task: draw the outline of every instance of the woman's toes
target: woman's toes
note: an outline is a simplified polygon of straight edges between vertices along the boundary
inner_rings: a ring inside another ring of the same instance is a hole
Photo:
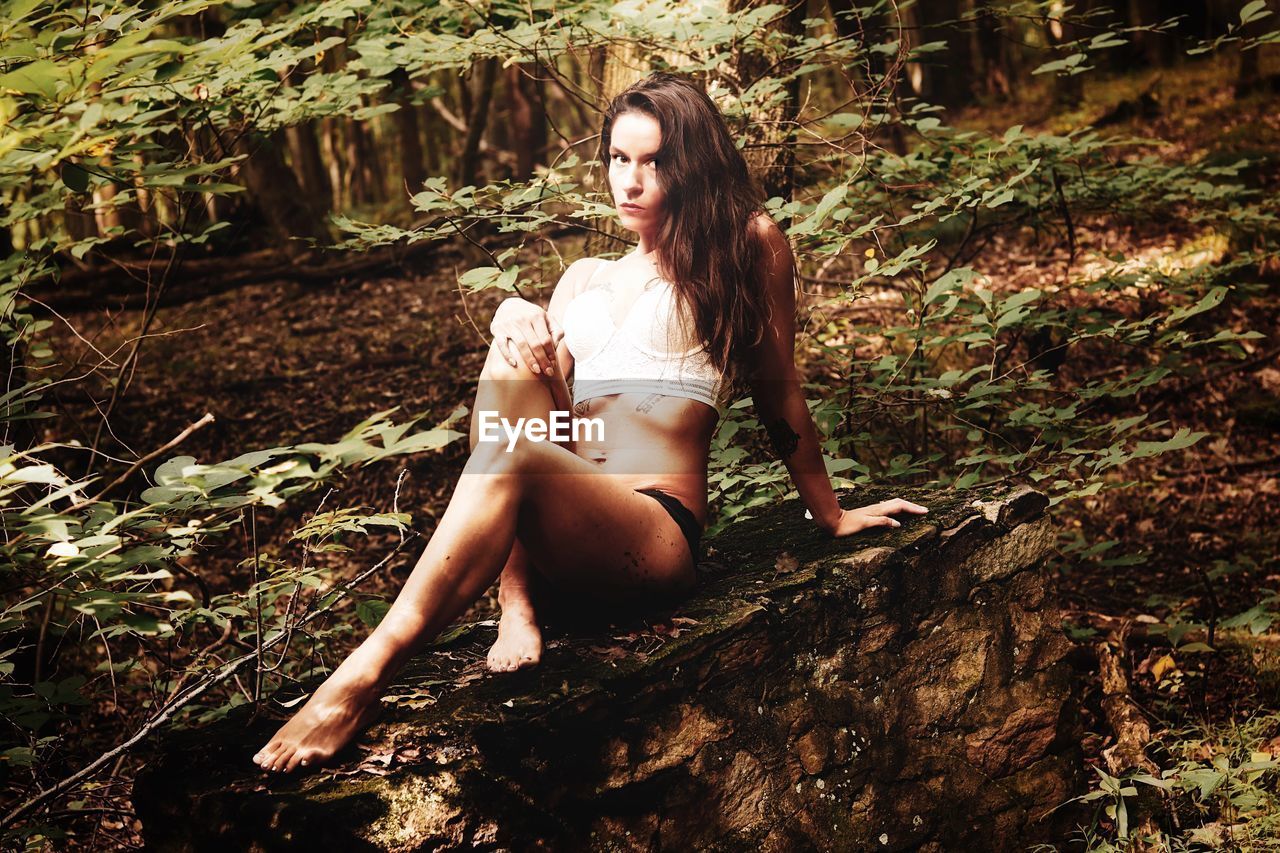
[[[253,761],[260,766],[266,766],[277,751],[280,746],[273,740],[257,752],[253,757]]]

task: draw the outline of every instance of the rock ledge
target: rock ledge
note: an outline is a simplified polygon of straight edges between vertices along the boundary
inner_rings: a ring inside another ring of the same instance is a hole
[[[1002,493],[893,491],[932,508],[927,517],[903,517],[903,528],[834,540],[821,536],[795,500],[781,504],[713,539],[698,590],[679,609],[606,627],[549,629],[543,663],[532,670],[493,676],[483,668],[493,624],[466,626],[414,661],[387,696],[388,711],[339,767],[294,778],[266,778],[250,764],[250,755],[279,722],[265,719],[246,729],[243,717],[171,740],[134,790],[148,845],[157,849],[516,849],[1019,850],[1033,840],[1062,838],[1061,811],[1042,817],[1076,792],[1079,761],[1067,650],[1040,565],[1054,543],[1045,496],[1024,487]],[[843,506],[862,505],[892,496],[882,489],[842,495]]]

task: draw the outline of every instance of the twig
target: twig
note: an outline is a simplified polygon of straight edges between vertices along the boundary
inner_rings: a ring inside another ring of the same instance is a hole
[[[1054,188],[1057,195],[1067,231],[1069,254],[1065,271],[1068,276],[1077,254],[1077,241],[1074,226],[1066,199],[1062,188],[1061,179],[1056,169],[1051,169]]]
[[[262,591],[259,585],[259,575],[260,563],[256,530],[256,506],[250,505],[250,519],[252,542],[252,558],[253,562],[252,577],[252,587],[254,591],[255,645],[255,658],[259,661],[255,667],[255,679],[252,700],[255,705],[260,701],[262,685],[262,671],[261,660],[263,652]]]
[[[190,425],[168,442],[135,462],[123,473],[91,498],[87,498],[71,507],[67,512],[73,513],[103,499],[105,495],[124,482],[147,463],[181,443],[192,434],[215,420],[211,413],[206,413],[203,417]]]
[[[5,815],[2,825],[6,827],[50,799],[72,788],[95,773],[108,763],[127,752],[172,718],[177,711],[194,701],[210,689],[233,677],[242,667],[258,658],[259,654],[273,647],[285,638],[282,632],[270,640],[262,643],[261,648],[228,662],[220,670],[192,686],[185,694],[175,697],[127,739],[78,771],[23,802]],[[327,606],[304,617],[296,627],[302,627],[327,612],[344,599],[358,586],[383,567],[402,550],[408,540],[402,539],[386,557],[342,587],[338,593]]]

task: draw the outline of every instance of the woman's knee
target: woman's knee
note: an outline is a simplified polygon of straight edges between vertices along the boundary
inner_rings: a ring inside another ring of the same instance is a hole
[[[504,430],[499,430],[497,436],[478,435],[466,467],[473,473],[512,475],[524,475],[540,468],[539,461],[547,451],[547,442],[531,440],[522,430],[513,437]]]

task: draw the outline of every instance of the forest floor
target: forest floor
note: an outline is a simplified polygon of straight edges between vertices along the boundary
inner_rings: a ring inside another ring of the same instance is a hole
[[[373,413],[399,406],[400,415],[426,413],[426,426],[440,421],[461,403],[470,406],[486,347],[484,331],[501,294],[460,295],[455,276],[476,262],[453,248],[445,249],[399,274],[305,285],[287,281],[264,282],[162,308],[137,370],[111,420],[114,437],[140,454],[165,443],[208,411],[216,419],[173,450],[212,463],[252,449],[333,439]],[[1211,435],[1186,451],[1130,462],[1116,476],[1139,484],[1057,506],[1064,548],[1052,566],[1064,606],[1073,614],[1070,632],[1082,650],[1088,761],[1099,766],[1109,735],[1088,650],[1104,635],[1108,617],[1131,617],[1139,622],[1208,621],[1248,610],[1280,585],[1280,462],[1274,438],[1280,423],[1280,374],[1275,347],[1280,307],[1273,277],[1265,294],[1216,318],[1223,327],[1263,332],[1266,338],[1243,342],[1251,358],[1214,365],[1209,381],[1185,382],[1172,377],[1132,401],[1136,411]],[[1206,63],[1152,77],[1133,74],[1090,89],[1082,107],[1069,115],[1035,102],[970,110],[953,120],[957,126],[998,130],[1021,121],[1029,132],[1057,131],[1101,118],[1138,92],[1154,91],[1160,112],[1108,128],[1168,140],[1160,155],[1187,161],[1224,149],[1269,152],[1271,192],[1276,188],[1280,105],[1273,94],[1236,104],[1225,79]],[[1175,654],[1160,636],[1130,639],[1134,697],[1160,732],[1198,723],[1200,757],[1233,750],[1231,736],[1248,719],[1280,712],[1280,645],[1273,630],[1258,636],[1241,630],[1216,632],[1217,653]],[[388,512],[402,471],[398,508],[414,515],[413,527],[426,536],[444,508],[467,453],[465,439],[432,453],[381,463],[350,475],[327,498],[323,492],[259,520],[259,549],[289,554],[288,535],[324,496],[328,506],[365,506]],[[1065,248],[1034,247],[1009,234],[978,262],[998,291],[1012,291],[1063,278]],[[1201,236],[1179,223],[1079,223],[1081,246],[1138,257],[1171,252]],[[813,292],[803,310],[815,312],[802,330],[844,311],[866,324],[880,311],[887,326],[904,310],[899,293],[889,290],[875,298],[842,305]],[[108,319],[98,307],[68,317],[79,330],[102,344],[136,335],[142,319],[138,311],[113,311]],[[239,547],[201,558],[197,571],[227,589],[247,583]],[[340,576],[349,576],[378,558],[395,536],[378,533],[346,554],[322,555]],[[403,554],[366,591],[390,597],[404,580],[415,555]],[[1280,754],[1280,720],[1250,733],[1247,748]],[[557,257],[539,241],[543,257],[521,259],[546,271],[546,296],[558,275]],[[464,621],[497,615],[493,589],[463,617]],[[65,408],[90,424],[87,401],[67,396]],[[577,257],[580,238],[559,239],[556,250],[567,258]],[[67,333],[51,331],[61,351],[75,353],[78,345]],[[1069,369],[1101,372],[1115,365],[1088,363],[1086,354]],[[1211,813],[1205,824],[1230,825],[1231,816]],[[1080,550],[1076,544],[1118,543],[1109,550]],[[113,838],[128,836],[128,818],[122,818]],[[802,331],[802,355],[813,347]]]

